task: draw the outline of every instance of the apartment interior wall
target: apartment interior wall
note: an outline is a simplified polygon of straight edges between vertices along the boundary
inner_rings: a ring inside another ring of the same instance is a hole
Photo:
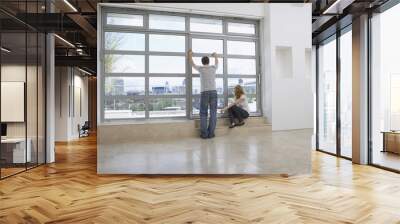
[[[88,108],[89,104],[88,91],[88,77],[75,68],[71,67],[56,67],[55,70],[55,121],[55,141],[67,141],[79,138],[78,125],[82,126],[86,120],[88,122]]]
[[[271,93],[272,100],[271,104],[272,114],[272,130],[283,130],[313,128],[313,122],[314,104],[311,68],[311,52],[312,48],[311,43],[311,4],[266,4],[266,24],[270,38],[266,43],[270,50],[266,52],[266,60],[270,60],[269,64],[270,68],[266,72],[266,76],[271,76]]]

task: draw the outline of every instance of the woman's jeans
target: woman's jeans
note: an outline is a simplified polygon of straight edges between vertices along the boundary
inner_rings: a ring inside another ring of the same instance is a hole
[[[218,98],[216,90],[210,90],[212,91],[207,91],[201,92],[200,107],[200,121],[201,137],[204,138],[214,137],[215,136],[214,132],[215,130],[217,119],[217,98]],[[209,123],[207,126],[208,120],[207,122],[208,114],[208,107],[210,107],[210,114]]]
[[[245,119],[249,117],[249,113],[245,110],[235,105],[231,107],[228,110],[229,117],[230,121],[231,124],[235,122],[235,118],[236,119],[240,122],[241,122]]]

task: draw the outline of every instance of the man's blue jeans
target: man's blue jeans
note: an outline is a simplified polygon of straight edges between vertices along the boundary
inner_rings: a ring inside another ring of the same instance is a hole
[[[201,92],[200,107],[200,119],[201,137],[204,138],[211,138],[215,136],[214,132],[215,130],[217,119],[217,98],[218,98],[216,89],[211,91],[207,91]],[[207,122],[208,114],[208,107],[210,107],[210,117],[208,126],[207,127],[208,120]]]

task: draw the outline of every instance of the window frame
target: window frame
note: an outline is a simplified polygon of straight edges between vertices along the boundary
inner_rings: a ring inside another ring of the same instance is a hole
[[[162,12],[144,9],[129,9],[110,6],[101,6],[101,39],[99,56],[101,61],[99,69],[101,73],[99,81],[100,99],[100,122],[109,122],[125,120],[129,120],[154,119],[150,117],[149,108],[149,104],[152,99],[161,98],[185,98],[186,102],[186,116],[173,117],[167,116],[164,118],[185,118],[189,119],[198,118],[198,115],[193,114],[192,107],[192,100],[200,95],[192,93],[192,78],[199,77],[199,74],[192,74],[192,69],[188,62],[187,51],[192,48],[192,39],[213,39],[222,40],[223,44],[223,52],[217,56],[223,59],[224,63],[219,62],[219,66],[223,66],[223,73],[215,75],[218,78],[223,78],[223,94],[218,94],[224,101],[227,106],[230,93],[228,93],[228,78],[256,78],[256,86],[257,111],[249,114],[252,116],[262,116],[261,79],[261,65],[259,48],[260,44],[259,29],[260,20],[213,16],[183,13]],[[145,94],[136,98],[145,98],[145,118],[137,118],[105,119],[105,92],[104,90],[105,78],[110,76],[125,77],[145,77]],[[104,56],[110,54],[145,55],[145,69],[144,73],[105,73]],[[143,33],[145,36],[145,51],[123,51],[105,50],[105,32],[116,32]],[[150,95],[150,77],[186,77],[186,95]],[[160,73],[149,73],[149,56],[185,56],[185,73],[180,74]],[[150,51],[149,46],[149,38],[151,34],[185,36],[185,52],[160,52]],[[154,15],[163,15],[180,16],[185,18],[185,31],[152,29],[149,28],[149,14]],[[229,58],[246,59],[254,59],[256,64],[256,75],[231,75],[227,74],[227,64]],[[222,33],[190,32],[190,18],[218,19],[222,21]],[[107,13],[137,14],[143,16],[143,27],[107,25]],[[227,41],[243,41],[255,43],[255,56],[243,55],[227,55]],[[249,24],[254,24],[255,28],[255,34],[227,33],[229,22]],[[209,56],[209,54],[199,53],[194,53],[193,57]]]
[[[341,62],[340,62],[342,57],[340,43],[341,45],[341,37],[348,32],[352,32],[352,22],[344,27],[338,30],[333,34],[320,41],[316,45],[316,62],[315,66],[316,72],[316,80],[315,84],[316,92],[316,116],[316,150],[318,151],[349,160],[353,159],[342,154],[341,132],[342,128],[341,124],[341,94],[342,92],[340,88],[342,83],[341,76],[342,75]],[[336,142],[336,148],[335,152],[330,152],[325,149],[321,148],[320,143],[320,130],[319,125],[321,121],[319,115],[321,106],[320,103],[320,66],[319,61],[321,56],[320,53],[320,47],[332,41],[336,41],[335,58],[335,63],[336,69],[335,73],[336,85],[336,100],[336,106],[335,123],[336,121],[335,130],[336,134],[335,138]]]
[[[242,36],[246,36],[250,37],[255,36],[259,36],[259,32],[258,34],[259,29],[258,24],[253,23],[245,21],[238,19],[226,19],[226,33],[229,35],[236,36],[234,35]],[[229,32],[229,31],[228,27],[229,23],[236,23],[251,24],[255,25],[255,32],[254,34],[244,33]]]

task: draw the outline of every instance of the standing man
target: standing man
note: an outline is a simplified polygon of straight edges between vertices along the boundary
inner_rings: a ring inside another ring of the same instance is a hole
[[[216,71],[218,67],[218,60],[217,56],[215,52],[211,55],[215,58],[215,65],[209,65],[210,60],[209,57],[205,56],[201,58],[202,66],[199,66],[194,63],[192,55],[192,50],[189,50],[188,54],[190,63],[192,67],[200,73],[201,90],[200,109],[200,124],[201,132],[200,137],[204,139],[209,138],[215,137],[214,131],[216,126],[217,116],[217,95],[215,79],[216,77]],[[208,127],[207,125],[208,111],[208,107],[210,107],[210,117]]]

